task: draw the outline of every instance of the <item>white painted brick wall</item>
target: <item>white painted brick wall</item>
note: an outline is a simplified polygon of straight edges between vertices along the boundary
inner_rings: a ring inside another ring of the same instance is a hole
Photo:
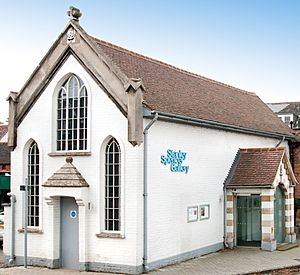
[[[149,227],[150,242],[149,247],[150,262],[219,243],[223,242],[223,184],[239,148],[273,147],[278,143],[277,139],[266,138],[197,127],[158,121],[151,128],[149,132]],[[170,171],[169,165],[165,166],[160,163],[160,157],[167,154],[167,149],[186,152],[187,156],[182,165],[190,165],[188,174]],[[210,219],[191,223],[187,223],[187,206],[210,204]]]
[[[86,243],[87,251],[86,260],[92,262],[103,262],[117,264],[142,265],[143,244],[143,146],[134,147],[127,142],[127,119],[74,58],[70,57],[58,72],[18,128],[18,145],[12,153],[12,192],[17,196],[16,215],[16,229],[22,228],[22,193],[18,190],[26,174],[24,147],[30,138],[34,139],[38,144],[41,156],[41,184],[45,181],[65,163],[65,158],[48,156],[55,146],[55,129],[54,125],[55,113],[52,106],[55,101],[55,90],[59,81],[67,74],[71,72],[79,76],[85,83],[89,92],[90,144],[91,156],[74,157],[74,164],[90,185],[87,197],[84,201],[85,205],[90,201],[92,210],[86,210],[86,220],[81,222],[80,226],[85,226],[88,239]],[[157,121],[149,131],[149,250],[150,262],[222,242],[223,232],[223,183],[239,148],[276,146],[278,140],[184,125]],[[96,238],[96,234],[100,232],[100,225],[103,218],[99,201],[101,188],[104,178],[101,172],[101,145],[109,135],[116,137],[122,147],[123,197],[125,204],[123,210],[123,219],[125,239]],[[59,206],[48,206],[42,194],[46,191],[41,187],[41,229],[44,234],[29,234],[29,256],[54,259],[59,257]],[[168,167],[160,163],[160,156],[165,155],[167,149],[180,150],[188,153],[184,165],[191,166],[188,174],[172,173]],[[187,206],[210,204],[210,219],[187,224]],[[16,233],[16,256],[23,256],[23,233]],[[5,254],[9,254],[8,240],[10,235],[6,233],[4,250]]]
[[[142,191],[142,147],[133,147],[127,140],[127,119],[74,58],[70,57],[58,72],[18,128],[18,145],[12,153],[12,171],[11,182],[12,192],[16,194],[17,199],[16,210],[16,229],[22,228],[22,193],[18,190],[27,171],[22,162],[25,160],[24,147],[30,138],[34,139],[38,144],[41,156],[41,185],[65,163],[65,157],[53,157],[47,156],[55,146],[55,132],[51,133],[56,112],[52,110],[52,105],[55,100],[55,91],[58,82],[68,73],[74,73],[82,79],[86,85],[89,93],[90,144],[91,156],[73,157],[73,163],[89,184],[88,199],[84,203],[91,203],[92,209],[87,211],[85,223],[79,226],[86,226],[88,239],[86,244],[88,248],[86,259],[91,262],[102,262],[132,265],[141,264],[142,255],[137,242],[142,240],[141,232],[142,217],[141,213]],[[100,149],[103,142],[109,135],[114,136],[119,142],[122,148],[123,166],[123,178],[124,192],[122,196],[126,203],[122,222],[125,226],[125,239],[111,239],[97,238],[95,233],[100,233],[100,221],[103,217],[100,212],[100,185],[103,184],[104,176],[100,172],[100,167],[104,164],[100,162]],[[59,215],[53,217],[50,210],[52,206],[46,204],[45,199],[41,196],[41,221],[40,228],[44,234],[28,234],[28,255],[32,257],[59,258],[59,240],[53,238],[59,235],[59,226],[53,226],[53,223],[58,225],[60,221]],[[23,233],[16,233],[16,256],[23,256]],[[5,254],[9,254],[9,247],[5,245]],[[59,214],[59,208],[53,211]],[[46,192],[42,186],[41,193]]]

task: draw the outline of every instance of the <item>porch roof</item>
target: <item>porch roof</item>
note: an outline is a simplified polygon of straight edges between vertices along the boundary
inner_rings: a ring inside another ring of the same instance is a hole
[[[240,187],[271,187],[273,184],[280,164],[282,160],[288,173],[290,182],[296,184],[297,182],[294,175],[289,161],[286,154],[284,147],[261,148],[239,149],[235,159],[228,175],[224,183],[227,188]]]
[[[66,163],[47,180],[43,185],[45,187],[89,187],[88,183],[86,181],[77,169],[72,163],[73,161],[72,157],[67,157],[66,159]]]

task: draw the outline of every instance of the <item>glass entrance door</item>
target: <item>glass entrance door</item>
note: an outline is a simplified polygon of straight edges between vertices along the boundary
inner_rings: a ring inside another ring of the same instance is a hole
[[[284,194],[281,188],[278,186],[276,189],[275,195],[274,206],[274,218],[275,238],[278,244],[279,243],[283,243],[285,238],[285,205]]]
[[[238,196],[237,199],[237,245],[250,246],[261,246],[261,199],[259,195],[252,195],[250,196]]]

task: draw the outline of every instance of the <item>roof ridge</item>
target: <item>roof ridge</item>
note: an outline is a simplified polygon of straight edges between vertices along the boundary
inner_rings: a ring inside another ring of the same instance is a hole
[[[213,83],[229,88],[231,88],[237,91],[248,94],[248,95],[257,96],[255,92],[251,92],[235,87],[231,85],[202,76],[198,74],[194,73],[188,71],[167,63],[135,52],[119,46],[106,41],[100,39],[93,36],[89,35],[90,37],[98,42],[116,50],[118,50],[124,52],[133,56],[137,56],[138,57],[157,64],[165,66],[169,68],[185,74],[193,77],[207,81]]]
[[[246,152],[248,153],[255,152],[262,152],[279,151],[285,151],[285,147],[266,147],[264,148],[242,148],[238,149],[242,152]]]

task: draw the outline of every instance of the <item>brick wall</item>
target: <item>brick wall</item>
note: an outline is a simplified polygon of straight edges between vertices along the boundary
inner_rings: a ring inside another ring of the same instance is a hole
[[[293,161],[292,159],[293,164],[293,168],[295,176],[298,182],[300,182],[300,143],[293,145]],[[295,188],[295,196],[296,198],[300,198],[300,185],[297,185]]]
[[[2,165],[0,165],[0,173],[9,172],[10,172],[11,168],[10,170],[10,165],[4,164]]]
[[[292,145],[292,159],[291,161],[293,165],[293,168],[295,176],[298,182],[300,182],[300,143],[297,143]],[[294,193],[295,198],[300,198],[300,184],[295,186],[295,195]],[[296,225],[299,226],[300,224],[300,208],[296,213]],[[300,136],[300,131],[296,131],[296,134]]]

